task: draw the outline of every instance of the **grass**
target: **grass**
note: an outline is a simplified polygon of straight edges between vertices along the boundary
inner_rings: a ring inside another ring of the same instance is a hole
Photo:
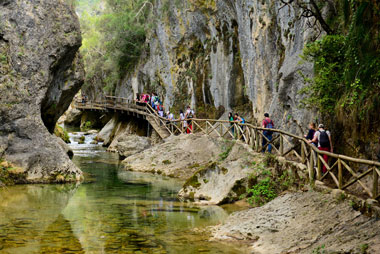
[[[169,160],[164,160],[161,162],[165,165],[169,165],[173,163]]]
[[[222,149],[223,152],[219,154],[219,160],[222,161],[226,159],[229,155],[235,143],[233,141],[225,140]]]

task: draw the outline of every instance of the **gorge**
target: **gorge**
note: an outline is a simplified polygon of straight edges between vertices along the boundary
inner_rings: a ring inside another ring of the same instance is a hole
[[[376,253],[380,251],[379,231],[380,149],[379,135],[380,77],[380,6],[377,1],[261,0],[0,0],[0,253],[345,253]],[[322,153],[303,138],[310,122],[323,123],[331,133],[335,153]],[[164,108],[178,120],[180,111],[190,105],[196,116],[185,123],[192,126],[185,135],[184,121],[160,118],[151,103],[135,102],[137,95],[156,93]],[[272,154],[265,154],[265,129],[261,128],[265,112],[274,122]],[[244,117],[245,123],[230,122],[227,115],[230,111]],[[328,155],[331,160],[324,162],[323,155]]]

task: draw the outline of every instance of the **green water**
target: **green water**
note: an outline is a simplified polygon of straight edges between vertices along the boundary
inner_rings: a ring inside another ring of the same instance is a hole
[[[227,217],[227,212],[219,207],[197,207],[181,202],[176,198],[176,194],[180,187],[180,183],[174,180],[148,174],[121,171],[118,160],[114,154],[106,153],[100,146],[72,144],[75,152],[74,162],[85,172],[91,175],[86,182],[79,185],[72,184],[60,185],[19,185],[0,190],[0,253],[8,253],[12,254],[23,253],[243,253],[237,247],[219,242],[210,242],[208,233],[204,229],[208,226],[218,224]]]

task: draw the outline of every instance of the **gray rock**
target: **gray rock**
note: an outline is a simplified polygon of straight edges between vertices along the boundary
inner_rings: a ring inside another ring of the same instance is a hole
[[[151,145],[149,138],[135,135],[126,135],[128,136],[121,135],[113,141],[112,146],[110,146],[110,150],[114,147],[121,157],[125,158],[149,148]]]
[[[61,138],[54,136],[55,137],[57,142],[69,157],[71,160],[74,155],[74,153],[70,146],[61,139]]]
[[[102,129],[98,134],[96,138],[99,141],[104,141],[105,144],[110,144],[112,140],[113,137],[112,136],[113,131],[116,126],[118,122],[117,117],[113,117]]]
[[[55,175],[60,174],[67,176],[66,179],[79,179],[82,173],[71,161],[57,141],[51,134],[57,120],[69,106],[73,97],[79,90],[83,82],[83,66],[78,51],[81,44],[81,37],[78,19],[73,8],[64,1],[50,0],[19,0],[0,4],[0,54],[3,58],[0,62],[0,143],[6,159],[17,166],[25,169],[27,173],[27,181],[32,182],[51,181]]]
[[[223,224],[214,228],[214,238],[221,240],[254,240],[249,243],[250,247],[249,250],[253,253],[267,254],[286,253],[312,253],[318,248],[326,253],[334,253],[338,252],[349,253],[362,253],[361,246],[366,243],[369,247],[366,253],[378,253],[380,242],[380,221],[363,215],[359,212],[354,210],[345,202],[336,202],[336,200],[332,195],[315,192],[302,192],[298,193],[290,193],[281,196],[261,207],[233,213]],[[320,246],[325,246],[322,250]]]
[[[64,122],[64,124],[72,126],[79,126],[81,121],[82,111],[79,110],[70,106],[66,112],[65,113],[65,118],[63,122]]]

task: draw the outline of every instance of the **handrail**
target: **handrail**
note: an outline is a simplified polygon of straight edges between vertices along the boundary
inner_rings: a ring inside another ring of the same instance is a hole
[[[364,159],[356,158],[320,150],[303,137],[278,129],[272,129],[264,128],[248,123],[242,124],[238,122],[234,121],[210,119],[201,119],[197,118],[172,120],[159,116],[157,112],[151,107],[150,103],[140,102],[146,104],[146,106],[140,106],[130,103],[127,98],[111,96],[104,96],[112,100],[84,102],[80,100],[75,100],[74,105],[80,109],[90,109],[101,110],[113,109],[129,111],[154,118],[157,124],[161,126],[171,135],[178,133],[183,133],[182,129],[174,125],[190,119],[194,124],[191,133],[199,132],[208,135],[214,134],[223,138],[227,133],[230,138],[241,140],[252,147],[256,152],[271,145],[277,155],[288,157],[293,155],[296,160],[299,160],[308,168],[310,180],[322,180],[330,175],[339,189],[346,189],[354,183],[358,183],[371,198],[376,199],[380,198],[378,186],[380,171],[377,167],[380,167],[380,162]],[[359,174],[348,163],[357,163],[366,165],[370,168],[366,172]],[[372,191],[360,180],[364,177],[366,177],[372,173]],[[331,167],[323,159],[322,155],[326,155],[337,160]],[[264,131],[270,131],[277,134],[270,140],[264,135]],[[344,179],[343,170],[347,175],[351,174],[354,179]],[[128,101],[122,105],[117,105],[119,99]],[[285,146],[284,142],[288,143],[288,151],[284,151]],[[266,141],[266,145],[261,145],[260,139]],[[334,170],[338,170],[338,176],[335,176]],[[293,138],[292,143],[285,137]],[[322,173],[322,168],[326,168],[326,173]],[[227,129],[226,124],[232,125]],[[200,126],[204,123],[204,127]]]

